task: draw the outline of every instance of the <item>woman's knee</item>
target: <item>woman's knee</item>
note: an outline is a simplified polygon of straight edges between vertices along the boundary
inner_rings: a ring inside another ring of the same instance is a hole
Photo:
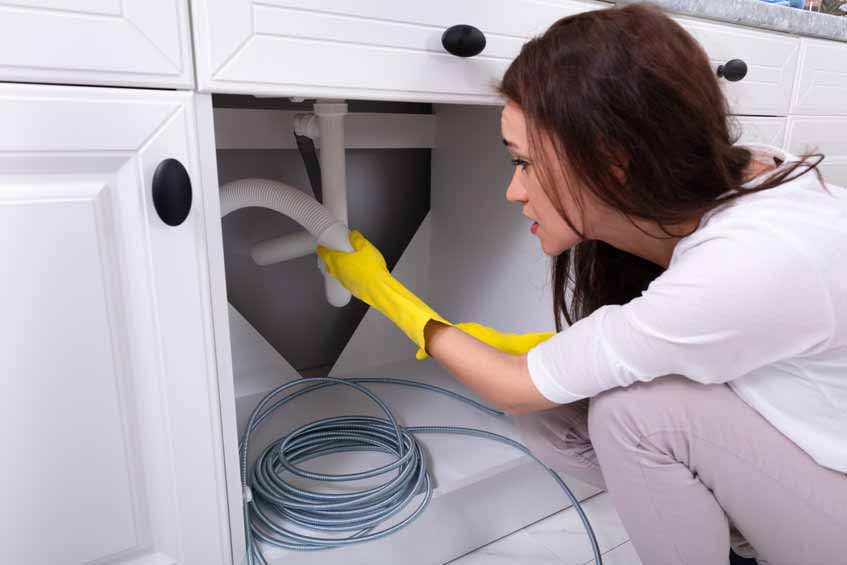
[[[588,434],[588,400],[548,410],[520,416],[516,420],[524,443],[535,456],[545,464],[554,469],[577,477],[591,484],[604,488],[604,484],[595,453]]]
[[[588,401],[581,401],[576,403],[560,406],[552,409],[532,413],[516,417],[517,423],[524,441],[531,450],[553,449],[561,452],[578,451],[591,444],[588,434]]]
[[[588,427],[593,442],[598,449],[612,445],[635,445],[646,435],[655,429],[672,427],[685,419],[684,399],[699,392],[705,386],[681,376],[669,375],[647,382],[641,382],[628,386],[608,390],[592,398],[589,406]]]

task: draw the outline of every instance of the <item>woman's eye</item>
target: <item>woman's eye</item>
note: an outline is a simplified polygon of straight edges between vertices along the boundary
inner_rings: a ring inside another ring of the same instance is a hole
[[[520,166],[525,172],[529,164],[529,163],[524,160],[520,159],[512,159],[511,162],[513,166],[517,167]]]

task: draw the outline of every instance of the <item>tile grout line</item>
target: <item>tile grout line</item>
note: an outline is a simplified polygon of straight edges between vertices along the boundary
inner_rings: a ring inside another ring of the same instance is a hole
[[[448,562],[448,564],[458,562],[475,554],[482,556],[486,554],[485,550],[509,538],[513,538],[518,535],[523,534],[528,542],[540,549],[556,560],[561,559],[561,556],[560,556],[530,536],[522,529],[520,529],[480,547],[457,558]]]
[[[555,517],[561,515],[570,514],[574,515],[577,514],[575,508],[571,506],[525,527],[524,530],[528,530],[533,527],[546,521],[551,520]],[[598,502],[596,499],[604,498],[603,503],[609,503],[614,511],[614,505],[612,502],[608,491],[601,491],[581,501],[582,505],[590,501]],[[563,559],[568,559],[568,556],[562,554],[542,539],[538,539],[534,534],[527,532],[534,540],[559,557]],[[601,555],[605,555],[610,552],[631,541],[627,534],[626,539],[607,549],[601,549]],[[595,562],[593,557],[585,562],[581,565],[587,565]],[[595,529],[595,533],[599,535],[599,531]],[[586,540],[586,544],[590,543]]]
[[[505,535],[459,557],[457,557],[455,561],[468,557],[473,554],[484,554],[486,548],[499,543],[508,538],[520,535],[533,546],[554,558],[561,559],[567,559],[545,543],[527,531],[530,528],[551,519],[556,516],[571,513],[577,513],[573,506],[572,506],[540,519],[520,529]],[[628,538],[601,552],[604,556],[628,543],[632,541]],[[594,494],[581,501],[582,504],[605,495],[609,496],[605,490]],[[589,565],[595,562],[593,558],[582,563],[582,565]],[[571,563],[580,563],[575,561]]]
[[[628,539],[627,540],[618,544],[604,552],[602,552],[602,556],[606,556],[609,553],[623,546],[623,545],[630,544],[632,540]],[[589,565],[596,562],[593,558],[582,564],[585,565]]]
[[[523,527],[522,530],[524,530],[560,514],[572,511],[576,513],[575,507],[571,503],[571,505],[533,522]],[[607,495],[609,491],[603,490],[593,494],[580,501],[580,505],[584,506],[588,502],[603,495]]]

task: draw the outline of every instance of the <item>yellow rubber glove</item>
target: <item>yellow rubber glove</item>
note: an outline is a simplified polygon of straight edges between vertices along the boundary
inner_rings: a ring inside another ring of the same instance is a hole
[[[350,243],[355,251],[351,252],[336,251],[319,245],[316,252],[325,263],[328,271],[333,276],[356,297],[379,311],[400,328],[421,349],[425,349],[424,328],[429,320],[433,319],[448,325],[452,325],[405,287],[388,271],[384,257],[359,231],[350,231]]]
[[[455,324],[456,327],[489,345],[507,353],[517,355],[524,354],[537,345],[553,336],[555,332],[542,332],[519,334],[503,333],[486,326],[473,322]],[[423,347],[416,352],[416,359],[421,360],[429,356]]]

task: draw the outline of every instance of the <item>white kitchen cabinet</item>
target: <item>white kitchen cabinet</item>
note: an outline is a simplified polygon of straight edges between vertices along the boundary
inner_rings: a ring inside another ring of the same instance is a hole
[[[6,384],[0,406],[0,439],[13,455],[1,471],[0,563],[40,564],[92,562],[201,565],[240,562],[245,550],[237,436],[253,405],[277,383],[300,376],[227,302],[216,163],[215,119],[209,94],[0,84],[0,252],[3,258],[0,307],[0,374]],[[608,6],[586,0],[515,0],[412,3],[383,0],[191,0],[198,89],[204,92],[436,102],[437,141],[432,142],[432,201],[430,214],[395,268],[398,278],[455,320],[476,320],[511,332],[552,329],[547,266],[521,215],[502,198],[511,172],[497,126],[497,101],[492,88],[524,41],[562,16]],[[76,0],[71,9],[62,0],[0,0],[0,81],[193,88],[187,0]],[[455,438],[428,442],[437,490],[431,509],[410,528],[378,542],[331,552],[271,553],[279,564],[442,563],[564,507],[563,494],[531,460],[512,451]],[[741,141],[766,142],[800,153],[808,142],[829,154],[823,170],[833,183],[847,184],[846,118],[787,116],[790,112],[844,114],[838,105],[843,84],[843,45],[687,18],[678,19],[705,47],[715,67],[737,57],[748,63],[748,76],[724,87],[742,128]],[[466,391],[432,362],[411,361],[415,348],[384,317],[369,311],[333,369],[333,375],[399,375]],[[509,421],[487,419],[443,399],[379,389],[410,421],[477,426],[518,438]],[[195,190],[192,210],[183,224],[168,227],[158,218],[150,195],[153,171],[167,157],[184,163]],[[446,27],[460,23],[476,25],[487,35],[486,51],[464,60],[445,53],[439,40]],[[283,434],[297,417],[312,419],[337,412],[340,405],[317,400],[274,418],[258,443]],[[248,147],[268,148],[230,108],[227,113]],[[574,481],[578,497],[597,490]],[[510,269],[488,258],[502,254]]]
[[[179,88],[193,88],[193,76],[187,0],[29,0],[0,0],[0,81]]]
[[[797,65],[800,42],[799,38],[786,34],[754,30],[748,28],[684,17],[675,18],[704,48],[714,68],[734,59],[742,59],[748,67],[747,76],[734,83],[722,78],[721,82],[733,114],[784,116],[788,114]]]
[[[817,117],[793,116],[788,119],[787,134],[787,147],[790,152],[796,155],[806,152],[811,151],[825,154],[825,158],[820,167],[827,182],[843,187],[847,187],[847,117]]]
[[[320,4],[306,0],[192,0],[192,8],[199,89],[204,92],[219,92],[276,95],[495,104],[494,85],[528,37],[542,32],[560,17],[607,6],[603,3],[575,0],[540,2],[528,0],[436,0],[421,2],[323,0]],[[479,55],[465,59],[448,54],[440,43],[443,31],[456,24],[471,24],[486,34],[486,49]]]
[[[0,476],[0,563],[36,565],[91,563],[163,564],[167,563],[222,564],[231,560],[209,300],[193,94],[32,85],[0,85],[0,313],[0,438],[5,454]],[[158,164],[166,158],[178,159],[187,170],[195,192],[193,207],[183,224],[171,227],[158,218],[151,199],[151,181]]]
[[[304,0],[192,0],[199,85],[200,91],[295,96],[347,97],[465,103],[497,104],[493,87],[526,39],[543,31],[561,17],[593,9],[607,8],[608,4],[574,0],[540,3],[518,0],[493,3],[480,0],[453,2],[446,0],[415,4],[377,0],[355,3],[338,0],[323,1],[319,6]],[[706,49],[715,69],[732,59],[742,59],[748,64],[748,75],[739,82],[723,81],[734,114],[788,115],[799,49],[798,37],[687,18],[676,18]],[[472,24],[484,33],[488,41],[482,54],[465,59],[447,54],[441,44],[442,31],[457,23]]]
[[[801,61],[798,71],[798,76],[791,109],[791,114],[808,115],[834,115],[847,116],[847,44],[839,42],[804,38],[801,41]]]
[[[751,142],[767,144],[782,148],[785,146],[786,118],[743,116],[734,116],[734,131],[741,134],[737,143],[749,143]]]

